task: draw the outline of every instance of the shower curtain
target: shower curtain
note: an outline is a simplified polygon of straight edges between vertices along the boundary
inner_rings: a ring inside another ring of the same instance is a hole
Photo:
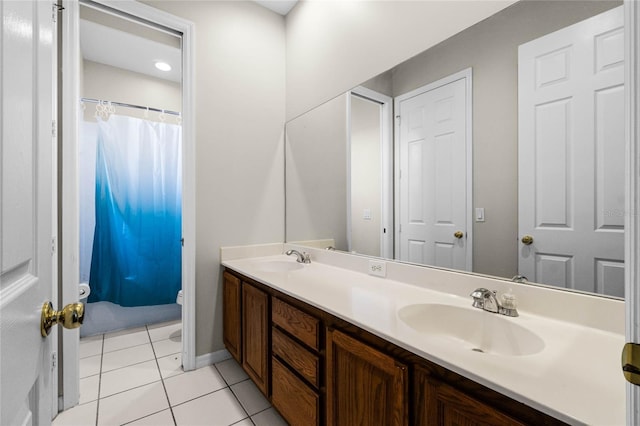
[[[109,301],[124,306],[139,306],[175,303],[177,294],[181,287],[181,151],[181,128],[177,125],[155,122],[130,117],[111,115],[107,121],[98,119],[98,138],[96,159],[95,206],[95,226],[90,274],[91,293],[88,302]]]

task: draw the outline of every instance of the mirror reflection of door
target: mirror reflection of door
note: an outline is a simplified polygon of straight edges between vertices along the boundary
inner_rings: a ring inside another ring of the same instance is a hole
[[[468,233],[471,229],[470,220],[469,183],[471,158],[470,153],[470,90],[471,71],[467,70],[396,98],[396,111],[400,118],[397,129],[399,161],[397,214],[399,222],[397,232],[398,237],[397,256],[400,260],[462,270],[471,270],[471,243]]]
[[[619,7],[520,46],[519,52],[519,239],[530,235],[534,240],[519,243],[519,272],[531,281],[624,298],[624,180],[625,160],[624,137],[624,56],[623,10]]]
[[[348,101],[348,126],[348,193],[347,222],[348,248],[350,252],[380,257],[393,257],[391,174],[391,139],[389,134],[391,125],[391,98],[387,96],[369,89],[360,87],[351,91]]]

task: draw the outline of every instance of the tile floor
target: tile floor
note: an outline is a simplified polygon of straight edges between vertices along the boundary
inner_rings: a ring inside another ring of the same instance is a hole
[[[162,425],[277,426],[287,424],[270,405],[233,358],[186,373],[181,369],[181,323],[178,321],[80,339],[80,405],[59,414],[53,422],[53,426],[117,425]]]

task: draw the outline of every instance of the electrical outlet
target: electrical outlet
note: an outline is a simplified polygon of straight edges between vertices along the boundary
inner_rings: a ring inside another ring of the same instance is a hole
[[[382,261],[374,260],[369,260],[368,269],[368,273],[375,276],[386,277],[386,262]]]

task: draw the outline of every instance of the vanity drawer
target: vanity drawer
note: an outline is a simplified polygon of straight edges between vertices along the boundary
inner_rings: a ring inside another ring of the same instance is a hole
[[[320,406],[318,394],[305,384],[274,357],[272,359],[272,404],[280,413],[289,424],[293,426],[300,425],[318,425],[320,420],[319,411]]]
[[[317,388],[319,387],[319,358],[315,355],[291,339],[284,333],[274,327],[272,330],[272,354],[276,355],[304,378]]]
[[[274,297],[272,300],[272,322],[295,337],[299,339],[313,349],[319,350],[319,335],[320,333],[319,320],[312,316],[301,311],[285,302]]]

